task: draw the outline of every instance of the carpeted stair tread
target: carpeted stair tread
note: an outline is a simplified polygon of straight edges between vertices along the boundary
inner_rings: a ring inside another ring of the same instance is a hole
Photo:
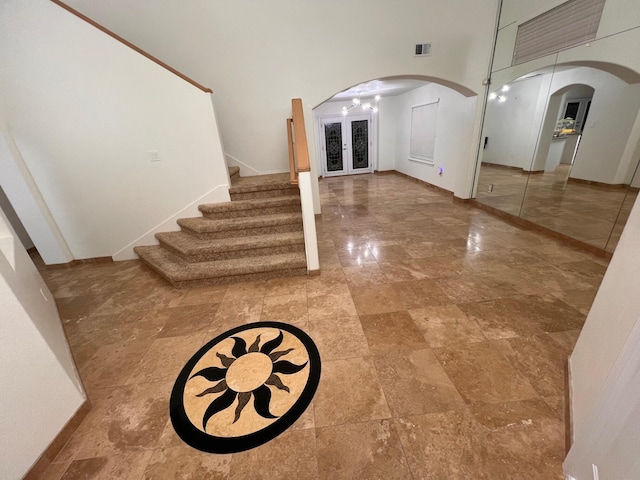
[[[204,258],[215,255],[231,255],[235,253],[248,256],[256,256],[268,249],[291,251],[300,246],[304,252],[304,236],[303,231],[299,231],[240,237],[222,238],[215,241],[197,238],[192,235],[182,231],[157,233],[156,237],[163,246],[185,259],[198,258]]]
[[[242,230],[265,227],[272,227],[282,225],[297,224],[302,222],[302,217],[301,213],[282,213],[280,214],[242,217],[227,219],[211,219],[202,217],[198,217],[178,219],[177,222],[180,226],[197,233],[205,233],[227,231]]]
[[[222,203],[208,204],[199,205],[198,209],[205,214],[213,214],[221,212],[237,212],[246,210],[279,207],[300,206],[300,201],[299,197],[289,195],[287,196],[269,197],[265,198],[255,199],[240,200]]]
[[[242,276],[253,274],[275,273],[281,270],[306,269],[306,258],[304,252],[289,253],[257,257],[199,262],[187,262],[161,246],[146,246],[134,248],[142,260],[157,271],[172,283],[177,284],[215,278]]]
[[[289,173],[280,173],[278,174],[269,174],[243,177],[239,177],[232,188],[232,189],[241,188],[249,188],[258,186],[269,187],[277,186],[277,188],[281,188],[286,185],[289,188],[298,188],[297,186],[291,185]]]
[[[229,177],[233,180],[240,177],[239,176],[240,172],[240,168],[236,166],[230,166],[232,167],[228,167],[228,169]]]

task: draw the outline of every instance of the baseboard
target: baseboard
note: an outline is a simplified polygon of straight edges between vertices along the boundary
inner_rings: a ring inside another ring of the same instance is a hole
[[[26,474],[23,480],[36,480],[42,478],[44,473],[55,459],[62,449],[68,442],[73,434],[90,411],[92,407],[88,399],[84,402],[50,444],[49,446]]]
[[[133,249],[137,246],[154,245],[159,244],[154,234],[162,232],[178,231],[180,228],[176,222],[178,218],[195,217],[201,216],[198,206],[205,203],[221,203],[230,201],[228,185],[225,184],[217,186],[197,199],[187,206],[160,223],[127,245],[112,256],[114,261],[130,260],[138,258]]]
[[[566,180],[570,183],[575,183],[579,184],[595,186],[610,189],[616,190],[625,188],[628,186],[625,184],[610,184],[602,182],[582,179],[570,177]]]
[[[396,170],[391,171],[395,174],[406,178],[417,183],[419,183],[440,193],[445,194],[449,196],[454,196],[453,192],[446,189],[442,187],[438,186],[404,173]]]
[[[526,171],[521,167],[512,166],[493,163],[487,162],[483,162],[482,161],[481,166],[488,166],[496,168],[504,169],[509,170],[515,170],[519,171],[524,174],[528,174],[528,171]]]
[[[112,257],[91,257],[93,258],[76,259],[66,263],[45,265],[44,268],[48,270],[52,270],[68,268],[77,266],[82,265],[91,264],[110,263],[114,262]]]
[[[315,276],[319,276],[321,273],[320,269],[315,269],[317,270],[309,270],[308,272],[308,276],[312,277]]]
[[[471,199],[470,204],[474,207],[485,211],[511,224],[521,228],[534,231],[564,242],[570,245],[598,256],[608,259],[612,257],[613,253],[601,248],[576,239],[530,221],[479,202],[475,199]]]
[[[268,174],[289,173],[289,168],[280,170],[264,171],[259,171],[236,158],[226,153],[224,155],[227,166],[236,166],[240,168],[240,176],[242,177],[262,175]]]

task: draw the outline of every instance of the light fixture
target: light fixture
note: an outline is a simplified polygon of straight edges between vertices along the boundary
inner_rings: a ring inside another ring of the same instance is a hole
[[[509,85],[504,85],[501,89],[502,92],[506,92],[510,90],[510,89]]]
[[[492,100],[497,98],[497,93],[493,92],[492,91],[489,95],[489,100]]]
[[[502,95],[501,95],[497,97],[499,101],[500,102],[502,103],[506,101],[506,96]]]
[[[358,96],[352,99],[352,102],[350,106],[344,106],[342,109],[342,114],[346,116],[350,111],[359,106],[360,106],[362,110],[369,110],[375,113],[378,112],[378,108],[377,104],[381,98],[379,94],[374,97],[374,104],[370,103],[371,102],[362,103],[360,94],[358,92]]]

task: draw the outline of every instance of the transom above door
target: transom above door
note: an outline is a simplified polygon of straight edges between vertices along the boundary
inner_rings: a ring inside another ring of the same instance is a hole
[[[373,169],[372,159],[371,122],[371,115],[361,115],[330,117],[322,120],[322,130],[323,176],[332,176],[365,173],[371,173]]]

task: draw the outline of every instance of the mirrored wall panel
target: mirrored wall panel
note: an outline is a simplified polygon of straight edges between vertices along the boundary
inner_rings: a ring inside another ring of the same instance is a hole
[[[610,252],[614,250],[640,186],[640,179],[637,173],[640,156],[640,74],[622,65],[600,60],[607,55],[606,38],[599,48],[591,50],[582,46],[578,48],[583,59],[570,61],[571,49],[516,65],[506,65],[493,72],[486,106],[476,199],[480,203],[519,217],[582,242]],[[514,35],[499,36],[496,52],[508,51]],[[592,50],[594,59],[586,59]]]

